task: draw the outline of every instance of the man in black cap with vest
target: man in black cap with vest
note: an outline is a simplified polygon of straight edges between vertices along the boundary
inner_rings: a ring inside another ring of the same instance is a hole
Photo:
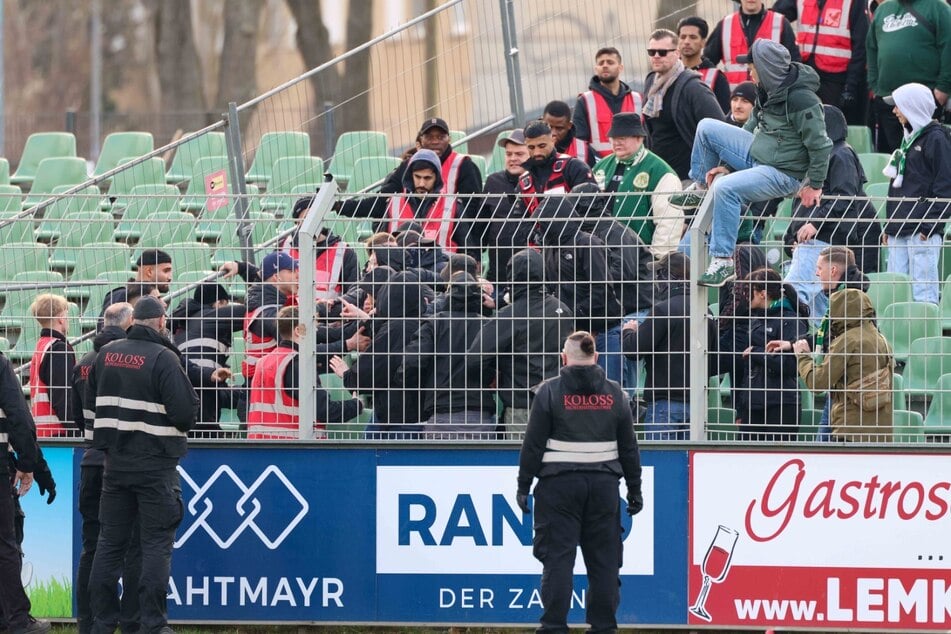
[[[523,513],[530,513],[529,490],[534,479],[539,478],[534,490],[534,525],[533,554],[542,562],[541,597],[544,608],[538,632],[568,632],[567,619],[572,597],[573,571],[577,548],[581,547],[588,574],[586,618],[592,632],[616,632],[622,546],[618,480],[622,476],[627,483],[627,513],[635,516],[643,507],[640,460],[628,397],[617,383],[607,379],[598,364],[594,336],[580,330],[568,336],[561,353],[563,366],[558,377],[543,382],[536,390],[519,459],[517,502]]]
[[[100,537],[90,577],[90,588],[95,634],[113,633],[118,624],[120,613],[117,585],[134,524],[138,519],[142,559],[141,573],[137,588],[125,588],[140,595],[140,629],[151,634],[173,634],[167,623],[166,597],[175,531],[182,518],[181,492],[177,464],[187,451],[187,434],[195,424],[198,413],[198,398],[184,370],[178,350],[165,335],[165,305],[155,297],[142,297],[134,307],[134,322],[125,338],[104,345],[87,378],[85,402],[94,414],[93,446],[106,452],[100,508]]]

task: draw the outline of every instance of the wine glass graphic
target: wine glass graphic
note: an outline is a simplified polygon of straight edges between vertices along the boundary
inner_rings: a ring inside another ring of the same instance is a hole
[[[690,613],[708,622],[712,621],[712,617],[705,609],[706,600],[712,583],[721,583],[727,576],[730,566],[734,549],[738,538],[738,532],[730,528],[719,525],[715,536],[704,557],[701,571],[703,576],[702,587],[693,606],[689,608]]]

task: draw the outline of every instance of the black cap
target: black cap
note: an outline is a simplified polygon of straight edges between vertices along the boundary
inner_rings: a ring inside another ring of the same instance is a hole
[[[193,299],[203,305],[209,305],[220,300],[230,301],[231,297],[227,291],[222,285],[212,282],[205,282],[196,287],[193,294]]]
[[[678,251],[674,251],[663,256],[660,260],[653,262],[648,265],[655,273],[666,271],[665,278],[673,280],[685,280],[689,278],[690,264],[689,257]]]
[[[133,310],[133,317],[137,320],[143,320],[154,319],[165,315],[165,305],[158,299],[151,296],[143,296],[137,302]]]
[[[172,262],[171,256],[167,253],[159,249],[145,249],[140,255],[136,262],[136,267],[148,266],[162,264],[171,264]]]
[[[450,131],[446,121],[440,118],[430,118],[423,122],[419,130],[418,135],[423,135],[432,128],[439,128],[448,134]]]
[[[607,135],[609,137],[645,137],[646,133],[639,115],[635,113],[624,112],[613,115],[612,123]]]
[[[296,220],[307,211],[313,202],[315,196],[306,196],[297,200],[294,205],[292,212],[292,217]]]
[[[742,98],[752,103],[756,103],[757,90],[756,85],[751,81],[746,81],[737,85],[731,93],[731,98],[738,97]]]

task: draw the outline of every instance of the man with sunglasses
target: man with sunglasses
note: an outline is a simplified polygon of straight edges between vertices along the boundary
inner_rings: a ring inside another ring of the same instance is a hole
[[[651,34],[647,51],[652,69],[645,81],[644,119],[648,132],[648,148],[667,162],[674,170],[680,179],[688,178],[691,150],[698,122],[706,118],[724,120],[723,112],[712,91],[702,80],[699,73],[685,68],[678,49],[676,34],[666,29],[658,29]]]

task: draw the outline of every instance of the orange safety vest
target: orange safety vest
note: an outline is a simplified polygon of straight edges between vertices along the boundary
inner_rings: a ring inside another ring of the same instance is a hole
[[[851,14],[853,0],[828,0],[820,12],[817,0],[798,0],[798,25],[797,42],[800,48],[803,62],[807,62],[814,54],[813,64],[820,70],[830,73],[843,73],[847,71],[852,55],[852,45],[849,21]]]
[[[724,71],[730,85],[731,91],[739,84],[751,79],[746,65],[738,63],[737,58],[742,55],[747,55],[749,51],[745,33],[742,27],[740,11],[738,11],[723,19],[722,26],[722,43]],[[780,14],[767,10],[754,40],[768,39],[779,43],[781,39],[783,19]]]
[[[277,344],[275,339],[258,335],[250,330],[250,325],[259,314],[266,308],[282,308],[276,305],[263,305],[246,314],[243,325],[243,338],[245,342],[245,356],[241,366],[243,376],[247,379],[252,379],[255,374],[255,366],[264,356],[276,348]]]
[[[566,194],[569,189],[565,180],[564,171],[571,157],[566,154],[557,154],[557,155],[547,182],[541,192],[537,191],[534,182],[532,175],[528,172],[523,173],[519,178],[518,185],[522,200],[529,215],[533,215],[540,203],[536,194],[543,193],[559,186],[563,187]]]
[[[36,437],[47,437],[62,436],[66,434],[67,430],[53,410],[49,395],[49,387],[40,379],[40,368],[48,350],[58,339],[54,337],[46,336],[39,339],[31,360],[29,381],[31,404],[31,411],[36,427]]]
[[[279,439],[294,439],[298,438],[299,420],[299,401],[288,395],[284,388],[283,379],[287,367],[297,356],[297,351],[287,347],[277,347],[261,359],[257,370],[251,383],[248,417],[248,439],[256,440]],[[316,438],[326,438],[324,424],[315,424]]]
[[[347,244],[339,240],[332,248],[324,250],[315,262],[315,284],[316,298],[337,298],[343,290],[340,282]],[[281,250],[299,261],[299,250],[292,245],[292,238],[288,237]]]
[[[597,92],[590,90],[579,95],[585,102],[590,133],[590,145],[599,157],[603,157],[611,153],[612,149],[607,133],[610,128],[614,114],[604,96]],[[639,93],[632,92],[625,95],[619,112],[632,112],[641,116],[642,106],[642,99]]]

